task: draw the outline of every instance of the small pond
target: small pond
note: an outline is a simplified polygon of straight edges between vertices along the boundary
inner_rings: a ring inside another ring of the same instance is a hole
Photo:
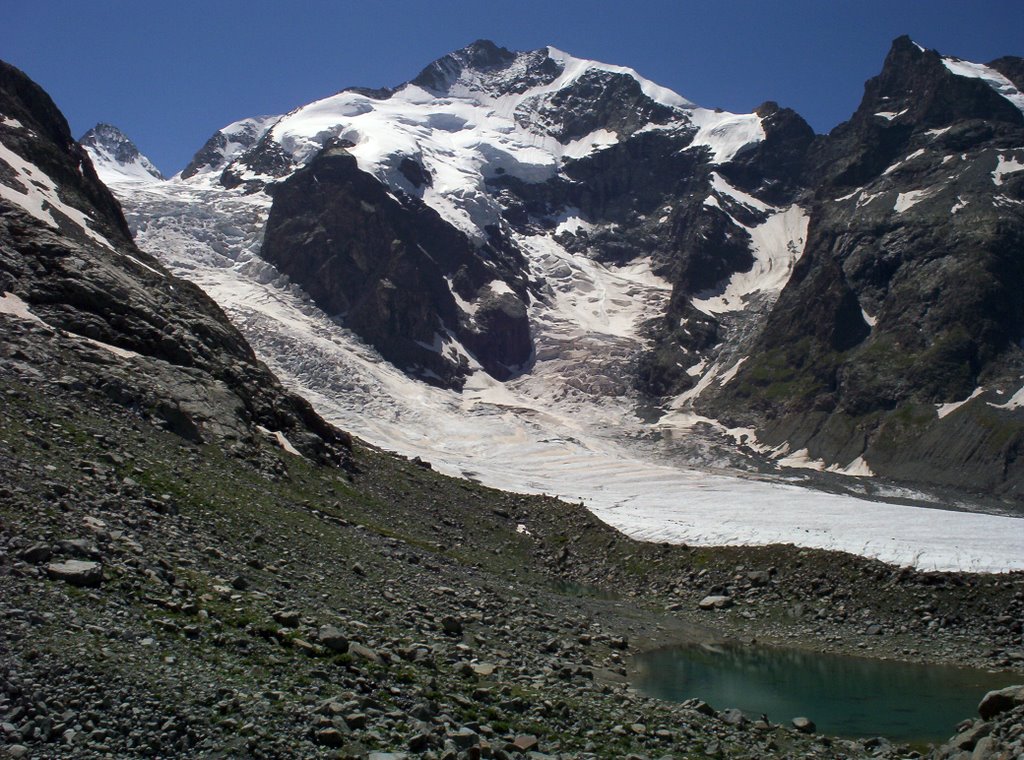
[[[883,736],[893,741],[911,743],[943,742],[954,734],[956,725],[965,718],[977,717],[977,706],[984,693],[1024,680],[1020,675],[944,666],[932,666],[770,647],[692,646],[656,650],[637,656],[634,686],[650,696],[677,701],[698,697],[718,709],[738,708],[752,718],[767,714],[771,722],[786,723],[795,716],[806,716],[815,722],[818,732],[845,737]]]

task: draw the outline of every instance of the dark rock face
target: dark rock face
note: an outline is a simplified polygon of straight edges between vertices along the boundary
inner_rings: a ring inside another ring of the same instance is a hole
[[[812,162],[815,166],[808,178],[809,186],[827,182],[828,190],[857,187],[876,178],[901,156],[911,140],[932,129],[956,128],[955,134],[943,137],[952,150],[958,136],[966,140],[964,148],[977,143],[982,136],[989,136],[988,127],[1024,125],[1024,113],[982,80],[955,75],[947,69],[938,53],[922,50],[906,36],[894,41],[880,74],[867,82],[861,104],[850,120],[840,125],[818,143]]]
[[[529,361],[533,349],[523,300],[527,291],[524,262],[518,255],[488,244],[479,249],[417,198],[395,199],[379,181],[359,169],[354,158],[343,147],[327,147],[313,162],[276,187],[263,248],[263,257],[300,284],[319,305],[382,352],[386,359],[432,382],[459,388],[469,369],[468,358],[446,344],[446,336],[454,336],[473,352],[486,371],[504,379]],[[455,293],[466,302],[476,302],[475,315],[466,314],[457,302]],[[492,293],[488,284],[497,279],[508,285],[510,292]]]
[[[222,170],[235,155],[254,146],[263,136],[273,122],[273,117],[260,117],[245,120],[235,125],[229,136],[223,131],[216,132],[195,155],[181,173],[182,179],[188,179],[205,170]]]
[[[603,71],[588,71],[567,88],[533,98],[525,102],[517,109],[516,118],[520,123],[527,124],[539,118],[547,125],[550,133],[561,143],[568,143],[603,128],[621,135],[628,135],[649,124],[663,124],[674,117],[674,110],[652,100],[642,92],[639,82],[630,75]]]
[[[2,144],[51,179],[62,204],[89,217],[87,229],[51,203],[43,203],[58,225],[53,227],[11,202],[0,200],[0,289],[20,298],[70,352],[83,352],[82,366],[96,368],[94,383],[116,402],[163,421],[165,425],[193,441],[246,441],[257,435],[256,426],[283,432],[302,453],[317,459],[340,459],[349,438],[323,422],[305,401],[286,392],[210,298],[196,286],[172,276],[133,243],[119,205],[96,176],[83,148],[71,138],[66,121],[46,94],[17,69],[0,62],[0,111],[22,126],[0,125]],[[0,161],[7,170],[0,178],[20,192],[13,168]]]
[[[1011,80],[1018,90],[1024,89],[1024,58],[1009,56],[1005,56],[991,62],[987,65],[999,72]]]
[[[0,102],[5,116],[22,124],[24,128],[19,129],[0,122],[0,134],[4,145],[19,155],[26,156],[61,188],[64,203],[92,215],[94,230],[112,242],[130,244],[131,236],[117,203],[97,176],[85,151],[71,136],[66,120],[46,93],[15,67],[0,61]],[[74,225],[61,225],[61,230],[80,239],[83,234]]]
[[[479,298],[477,310],[473,317],[473,328],[461,335],[466,345],[495,378],[502,380],[509,379],[528,363],[533,353],[533,346],[526,306],[520,298],[511,292],[497,293],[490,291]]]
[[[854,117],[811,147],[806,182],[814,194],[809,238],[802,259],[766,322],[754,352],[733,381],[708,407],[726,417],[757,416],[763,421],[763,440],[808,449],[813,456],[844,464],[861,454],[876,472],[895,478],[963,486],[1017,496],[1024,481],[1024,468],[1018,462],[1024,419],[1013,407],[998,409],[1019,388],[1024,359],[1020,346],[1024,333],[1024,202],[1024,177],[1019,173],[997,174],[998,165],[1024,143],[1024,114],[982,80],[953,75],[934,51],[924,51],[903,37],[895,42],[881,74],[867,83],[864,98]],[[941,419],[934,405],[965,400],[981,385],[1004,392],[987,394]],[[1003,67],[1015,71],[1013,59],[1004,59]]]
[[[769,101],[758,107],[755,112],[761,117],[766,139],[738,153],[734,159],[720,168],[720,172],[732,185],[772,204],[785,205],[792,202],[803,191],[808,151],[816,136],[807,122],[794,111]]]
[[[245,173],[252,173],[277,177],[284,176],[292,167],[291,160],[285,154],[277,143],[266,139],[260,139],[251,150],[244,153],[244,160],[229,164],[220,175],[219,181],[222,186],[229,189],[235,188],[245,184],[248,192],[256,192],[264,188],[265,182],[261,180],[245,180]]]
[[[488,40],[478,40],[467,47],[444,56],[426,67],[411,83],[433,92],[442,93],[447,91],[463,72],[471,70],[489,81],[491,92],[497,96],[511,92],[522,92],[530,87],[551,82],[561,73],[562,69],[558,64],[547,56],[545,51],[536,51],[532,54],[523,71],[516,71],[513,77],[508,75],[508,69],[517,59],[516,53],[503,48]]]

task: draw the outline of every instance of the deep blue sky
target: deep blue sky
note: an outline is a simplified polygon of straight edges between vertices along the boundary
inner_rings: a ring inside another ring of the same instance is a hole
[[[768,99],[799,111],[821,133],[850,116],[861,96],[865,79],[878,73],[892,39],[906,32],[923,46],[981,63],[1006,54],[1024,56],[1024,2],[1020,0],[702,0],[642,0],[603,2],[568,0],[465,1],[453,0],[274,1],[6,0],[0,19],[0,57],[17,66],[46,88],[67,116],[76,137],[100,120],[120,126],[165,173],[177,172],[216,129],[242,117],[283,112],[351,85],[392,86],[412,78],[427,63],[476,39],[489,38],[510,49],[534,49],[549,43],[574,55],[630,67],[703,106],[746,112]]]

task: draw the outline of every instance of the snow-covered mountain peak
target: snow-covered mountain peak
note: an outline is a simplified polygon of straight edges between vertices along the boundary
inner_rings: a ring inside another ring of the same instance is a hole
[[[527,52],[514,52],[498,46],[489,40],[479,40],[466,47],[448,54],[429,64],[409,84],[427,91],[436,96],[451,94],[457,89],[481,92],[497,97],[518,92],[553,81],[561,72],[557,63],[549,58],[545,49]]]
[[[564,71],[569,72],[576,76],[589,71],[597,71],[626,76],[635,80],[646,96],[663,105],[678,108],[687,109],[696,108],[695,104],[670,89],[663,87],[644,77],[635,70],[629,67],[617,66],[590,60],[577,58],[549,45],[546,49],[550,59],[555,61],[561,65]]]
[[[88,153],[99,177],[105,182],[142,181],[150,182],[165,179],[156,167],[145,155],[141,154],[133,142],[118,128],[109,124],[100,123],[88,131],[79,141]]]
[[[633,69],[577,58],[552,47],[514,53],[487,41],[479,41],[430,63],[416,78],[392,90],[347,89],[281,116],[240,121],[216,133],[180,176],[217,178],[224,187],[244,186],[247,192],[284,178],[308,163],[331,141],[348,146],[360,169],[373,175],[392,190],[420,199],[473,239],[482,241],[487,227],[498,223],[502,211],[487,183],[499,177],[534,185],[561,175],[567,163],[590,156],[648,130],[668,130],[680,136],[682,145],[707,146],[712,163],[728,163],[742,148],[765,139],[760,117],[755,114],[739,115],[699,108],[679,95],[640,76]]]
[[[488,40],[481,40],[445,56],[426,67],[410,84],[426,90],[435,95],[452,95],[485,94],[495,99],[510,97],[518,102],[538,94],[569,88],[582,77],[603,74],[633,79],[648,98],[662,105],[675,108],[694,108],[694,104],[676,93],[641,76],[634,69],[576,57],[552,46],[524,52],[509,51]]]

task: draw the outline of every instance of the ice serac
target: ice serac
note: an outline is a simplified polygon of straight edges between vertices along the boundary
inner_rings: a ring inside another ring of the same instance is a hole
[[[145,155],[141,154],[133,142],[118,128],[108,124],[101,123],[86,132],[79,141],[88,154],[100,179],[105,182],[128,181],[145,181],[164,180],[163,176],[152,162]]]
[[[66,121],[46,93],[16,68],[0,62],[0,320],[3,324],[0,354],[13,370],[31,378],[91,385],[112,400],[194,442],[223,443],[243,455],[264,428],[282,433],[303,454],[316,460],[340,462],[346,458],[348,437],[323,421],[304,400],[285,391],[212,299],[192,283],[174,277],[154,257],[136,247],[118,203],[99,178],[85,149],[71,137]],[[120,156],[134,162],[130,148],[109,130],[97,130],[90,145],[121,149]]]
[[[805,251],[759,336],[753,354],[707,410],[733,419],[760,420],[760,442],[808,452],[810,459],[841,466],[862,458],[875,473],[897,479],[971,488],[1019,498],[1024,482],[1024,416],[1008,401],[1020,387],[1024,369],[1024,258],[1024,127],[1024,115],[1014,102],[1015,86],[995,69],[948,58],[901,38],[895,41],[880,74],[867,83],[863,100],[851,119],[817,141],[809,156],[807,184],[816,194]],[[1006,71],[1019,71],[1019,59],[1002,59]]]

